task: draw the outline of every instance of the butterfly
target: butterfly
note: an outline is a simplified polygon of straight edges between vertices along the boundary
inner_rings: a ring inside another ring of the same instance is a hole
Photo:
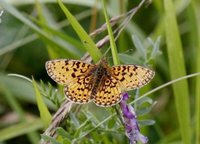
[[[51,60],[46,62],[46,69],[49,76],[56,82],[61,85],[64,85],[64,93],[67,98],[75,103],[84,104],[93,101],[96,105],[104,107],[112,106],[117,104],[121,101],[123,93],[127,91],[140,88],[148,83],[154,76],[155,72],[147,68],[141,66],[133,65],[119,65],[110,67],[107,62],[103,59],[96,64],[87,63],[79,60],[61,59],[57,59],[55,60]]]

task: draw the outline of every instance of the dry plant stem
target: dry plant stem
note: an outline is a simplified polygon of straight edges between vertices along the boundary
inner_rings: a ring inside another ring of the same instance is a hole
[[[92,9],[91,20],[90,25],[89,32],[91,32],[96,29],[97,21],[98,10],[97,5],[97,0],[96,0],[94,5]]]
[[[124,29],[128,24],[132,18],[141,7],[142,7],[144,3],[148,1],[149,0],[142,0],[137,7],[136,7],[132,9],[128,12],[119,16],[116,16],[110,19],[110,23],[112,27],[118,22],[125,17],[125,18],[118,28],[116,28],[113,32],[113,33],[115,37],[115,42],[119,36]],[[103,39],[99,40],[96,44],[97,47],[100,48],[102,47],[109,42],[109,37],[107,34]],[[107,28],[106,23],[104,23],[101,27],[95,30],[94,32],[90,33],[90,36],[95,36],[100,33],[106,30]],[[82,58],[82,60],[87,62],[91,62],[92,60],[89,55],[89,53],[86,53]]]
[[[56,126],[57,128],[68,115],[72,107],[73,103],[72,101],[67,100],[66,99],[58,110],[54,115],[52,119],[52,122],[50,126],[46,130],[43,134],[44,135],[49,136],[55,138],[57,137],[56,130]],[[41,144],[50,144],[50,142],[46,142],[42,140],[41,139]]]
[[[110,23],[112,27],[116,25],[119,21],[120,20],[124,18],[126,18],[124,21],[127,22],[129,22],[130,20],[127,21],[127,18],[132,17],[129,19],[131,19],[134,14],[138,11],[147,0],[142,0],[138,6],[131,9],[131,10],[124,14],[117,16],[112,17],[109,22],[110,22]],[[106,30],[107,28],[106,23],[104,23],[101,27],[95,30],[94,32],[90,33],[90,36],[93,36],[91,37],[95,36],[100,33]]]

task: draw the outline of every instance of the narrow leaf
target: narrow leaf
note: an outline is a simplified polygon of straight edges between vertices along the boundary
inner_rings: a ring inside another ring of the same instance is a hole
[[[196,55],[196,69],[194,69],[198,72],[200,72],[200,26],[199,28],[200,22],[200,18],[199,14],[200,12],[200,8],[199,10],[200,5],[197,1],[193,0],[191,4],[192,4],[192,6],[194,13],[195,16],[194,21],[195,24],[192,25],[193,29],[192,29],[194,34],[192,38],[193,40],[194,38],[194,44]],[[195,107],[196,111],[195,116],[196,116],[195,135],[196,139],[195,140],[195,144],[199,144],[200,142],[200,76],[198,77],[196,77],[196,90],[195,97],[196,103]]]
[[[113,60],[114,65],[118,65],[120,62],[119,61],[118,52],[117,54],[117,49],[114,38],[111,26],[109,20],[108,15],[106,9],[105,0],[103,0],[103,6],[104,14],[105,18],[108,31],[110,41],[111,49]]]
[[[186,70],[185,69],[184,62],[183,49],[181,44],[180,35],[178,29],[174,7],[172,0],[164,0],[164,6],[166,15],[165,20],[165,25],[166,39],[168,55],[170,70],[170,74],[172,79],[178,78],[178,77],[187,75],[186,74]],[[176,83],[172,85],[173,87],[173,92],[175,97],[175,101],[178,117],[180,128],[183,143],[186,144],[190,144],[191,142],[191,132],[190,119],[190,115],[189,98],[188,85],[186,80],[182,80],[182,81]]]
[[[51,116],[50,112],[49,112],[47,107],[44,102],[38,88],[37,84],[33,78],[33,84],[35,92],[37,102],[37,106],[38,106],[40,112],[40,116],[42,120],[44,125],[46,126],[44,127],[48,127],[51,121]]]
[[[86,51],[88,51],[90,55],[96,63],[99,59],[100,59],[102,55],[100,51],[96,46],[92,39],[90,37],[78,22],[76,19],[69,11],[64,5],[61,1],[62,0],[58,0],[58,3],[61,8],[68,19],[68,20],[71,24],[71,25],[81,40],[86,49]]]

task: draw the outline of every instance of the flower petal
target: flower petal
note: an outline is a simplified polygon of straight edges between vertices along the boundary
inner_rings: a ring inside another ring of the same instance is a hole
[[[120,101],[121,110],[122,108],[123,119],[125,124],[126,134],[130,141],[130,144],[135,144],[139,141],[144,144],[146,144],[148,142],[148,138],[141,134],[140,131],[137,119],[136,119],[137,117],[134,109],[131,105],[127,105],[126,102],[126,101],[128,98],[129,97],[127,93],[124,93],[123,96],[123,98],[121,102]]]

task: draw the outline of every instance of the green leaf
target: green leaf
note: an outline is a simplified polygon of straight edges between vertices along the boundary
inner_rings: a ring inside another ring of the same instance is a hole
[[[66,138],[71,141],[72,139],[73,141],[73,137],[68,133],[61,127],[57,127],[59,128],[56,128],[56,131],[58,135],[64,137],[62,138]]]
[[[40,116],[45,127],[48,127],[51,122],[51,115],[49,111],[48,110],[48,109],[43,100],[39,90],[37,84],[33,78],[32,84],[33,83],[34,88],[37,102],[37,106],[38,106],[40,112]]]
[[[132,39],[136,49],[142,58],[146,61],[147,57],[147,51],[145,49],[144,44],[143,46],[142,42],[137,35],[132,35]]]
[[[171,78],[174,79],[186,75],[186,72],[184,62],[185,64],[183,53],[183,49],[181,44],[180,35],[178,29],[174,7],[172,0],[164,0],[164,6],[166,15],[165,20],[165,27],[166,39],[168,55],[170,71]],[[189,98],[188,85],[186,79],[181,81],[173,84],[173,92],[175,97],[175,101],[178,117],[180,128],[182,139],[184,144],[190,144],[191,142],[191,126],[190,115]]]
[[[88,51],[90,55],[96,63],[99,59],[100,59],[102,55],[100,51],[96,46],[92,39],[90,37],[78,22],[76,19],[63,4],[61,1],[62,0],[58,0],[58,3],[61,8],[68,19],[68,20],[71,24],[71,25],[81,40],[86,49],[86,51]]]
[[[62,143],[65,144],[71,144],[72,143],[69,139],[65,138]]]

